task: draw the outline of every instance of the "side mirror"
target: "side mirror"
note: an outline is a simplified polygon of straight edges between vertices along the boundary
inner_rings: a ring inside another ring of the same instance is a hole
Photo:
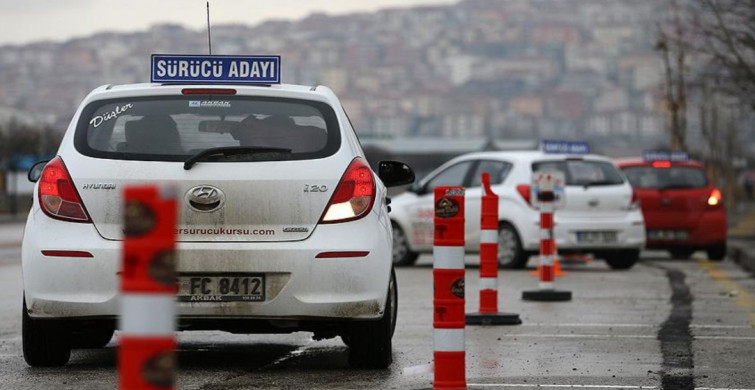
[[[412,184],[415,180],[415,176],[413,171],[407,164],[396,161],[379,161],[378,175],[386,187],[394,187]]]
[[[43,170],[46,165],[49,161],[50,160],[43,160],[45,161],[40,161],[34,164],[30,169],[27,175],[28,180],[31,182],[36,183],[40,178]]]

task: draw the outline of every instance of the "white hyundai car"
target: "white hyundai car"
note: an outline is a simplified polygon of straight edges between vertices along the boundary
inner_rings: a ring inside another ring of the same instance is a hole
[[[388,212],[386,186],[410,184],[414,175],[409,167],[399,162],[381,162],[378,176],[369,166],[353,129],[337,97],[329,88],[289,85],[173,85],[154,83],[101,86],[90,93],[79,105],[55,158],[32,169],[30,179],[38,181],[23,240],[23,353],[30,366],[63,365],[69,360],[71,349],[101,347],[110,341],[117,323],[119,274],[123,238],[123,189],[129,185],[158,184],[178,190],[177,255],[178,284],[177,308],[179,330],[224,330],[239,333],[286,333],[311,330],[317,339],[341,336],[349,347],[349,361],[354,367],[385,368],[391,363],[391,340],[396,321],[397,289],[391,261],[392,235]],[[221,288],[243,282],[254,288],[226,289]],[[202,289],[196,288],[195,277],[202,277]]]
[[[412,265],[421,253],[431,253],[433,244],[433,188],[440,186],[463,186],[467,188],[465,195],[465,244],[467,253],[478,253],[480,237],[481,173],[490,173],[492,190],[499,196],[499,264],[506,268],[524,268],[531,256],[538,253],[540,244],[539,211],[532,206],[531,183],[533,172],[541,170],[558,170],[565,174],[564,200],[554,214],[556,244],[560,253],[590,253],[602,258],[614,269],[627,269],[635,264],[645,243],[644,222],[638,200],[625,176],[620,172],[609,158],[592,154],[553,154],[540,151],[515,151],[511,152],[483,152],[467,154],[453,159],[439,167],[413,186],[405,193],[393,198],[391,220],[394,226],[393,257],[394,265]]]

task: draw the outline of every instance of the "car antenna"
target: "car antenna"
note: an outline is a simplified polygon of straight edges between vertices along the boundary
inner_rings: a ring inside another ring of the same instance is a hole
[[[212,55],[211,33],[210,26],[210,7],[209,0],[207,0],[206,4],[207,16],[207,27],[208,43],[208,47],[209,55]]]

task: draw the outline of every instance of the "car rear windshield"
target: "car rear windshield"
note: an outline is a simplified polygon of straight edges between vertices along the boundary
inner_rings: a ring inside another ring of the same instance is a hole
[[[286,152],[251,154],[247,157],[234,157],[234,161],[298,160],[320,158],[334,154],[340,146],[340,134],[335,113],[328,104],[314,101],[237,96],[221,97],[217,96],[191,95],[191,96],[147,97],[97,101],[89,104],[83,111],[76,130],[75,145],[80,153],[93,157],[113,159],[154,161],[184,161],[190,156],[210,148],[231,147],[248,147],[262,150],[280,149]]]
[[[625,167],[623,170],[633,187],[637,188],[654,189],[674,189],[705,188],[708,184],[706,174],[702,169],[691,167],[673,166],[666,168],[648,166]]]
[[[595,186],[618,185],[623,184],[624,180],[622,176],[611,162],[586,160],[557,160],[555,161],[546,161],[536,162],[532,164],[533,172],[549,170],[557,170],[565,173],[567,186]]]

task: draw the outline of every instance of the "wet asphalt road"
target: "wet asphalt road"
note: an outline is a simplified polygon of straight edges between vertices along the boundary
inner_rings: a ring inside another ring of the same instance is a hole
[[[755,389],[755,280],[731,262],[711,263],[700,257],[690,261],[671,260],[662,253],[646,253],[641,264],[626,272],[611,271],[602,261],[566,266],[569,275],[557,280],[557,288],[572,290],[575,299],[567,303],[538,303],[521,301],[521,291],[536,287],[536,279],[524,271],[501,272],[501,309],[521,314],[522,326],[466,327],[467,377],[471,389],[546,388],[636,389],[641,388],[696,388]],[[361,371],[348,369],[345,346],[340,339],[313,341],[307,332],[288,335],[235,335],[219,332],[179,332],[179,389],[355,389],[372,388],[421,389],[433,387],[428,369],[432,356],[432,290],[431,257],[423,256],[416,267],[399,269],[399,320],[394,341],[394,365],[386,371]],[[33,369],[26,366],[21,355],[20,306],[22,292],[18,225],[0,225],[0,330],[0,389],[111,389],[115,387],[116,339],[103,350],[75,350],[68,366],[51,369]],[[477,311],[477,258],[467,257],[467,312]]]

